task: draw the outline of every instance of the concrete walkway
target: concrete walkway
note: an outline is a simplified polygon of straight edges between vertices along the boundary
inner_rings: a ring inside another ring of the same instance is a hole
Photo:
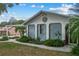
[[[70,52],[71,51],[71,47],[68,45],[67,45],[63,47],[49,47],[44,45],[40,45],[29,43],[25,43],[19,42],[13,39],[11,39],[5,42],[11,42],[21,44],[25,45],[30,46],[41,48],[51,50],[59,51],[66,52]]]

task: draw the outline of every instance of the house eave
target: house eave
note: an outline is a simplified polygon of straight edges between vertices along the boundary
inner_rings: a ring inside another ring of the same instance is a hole
[[[51,12],[45,11],[40,11],[34,15],[28,19],[28,20],[23,23],[24,26],[26,24],[33,19],[35,17],[41,14],[42,13],[48,13],[56,15],[63,17],[70,18],[70,16],[59,14]]]

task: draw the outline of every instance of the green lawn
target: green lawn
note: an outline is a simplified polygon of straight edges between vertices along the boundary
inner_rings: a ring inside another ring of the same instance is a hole
[[[23,45],[18,44],[14,43],[0,42],[0,56],[64,56],[69,55],[69,53],[56,51],[52,51],[44,49],[42,49],[34,47]]]

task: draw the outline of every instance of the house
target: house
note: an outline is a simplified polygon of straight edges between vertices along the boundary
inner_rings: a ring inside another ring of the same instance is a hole
[[[6,35],[6,27],[0,27],[0,36]]]
[[[16,28],[14,27],[18,25],[6,25],[6,35],[12,37],[19,37],[20,35],[19,31],[16,32],[15,30]]]
[[[65,28],[68,23],[69,23],[69,18],[68,20],[69,17],[65,15],[58,14],[50,12],[44,11],[39,11],[38,13],[33,16],[29,19],[28,18],[28,22],[27,20],[24,24],[26,27],[27,32],[26,33],[27,35],[33,38],[40,38],[42,42],[43,41],[46,40],[50,38],[51,39],[60,39],[64,41],[67,41],[68,43],[68,41],[66,37],[66,29]]]
[[[20,34],[17,30],[17,33],[15,30],[15,26],[13,25],[7,25],[3,27],[0,27],[0,36],[4,36],[5,35],[14,37],[18,36],[16,37],[20,36]]]

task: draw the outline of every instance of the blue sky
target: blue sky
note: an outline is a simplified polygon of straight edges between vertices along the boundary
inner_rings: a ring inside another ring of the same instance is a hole
[[[75,12],[69,11],[69,7],[70,8],[75,4],[69,3],[70,4],[66,3],[68,4],[64,3],[22,3],[24,4],[15,5],[11,8],[8,8],[8,13],[3,13],[0,18],[2,22],[3,21],[9,21],[10,17],[14,17],[19,20],[20,19],[21,19],[25,20],[29,18],[41,10],[54,12],[62,14],[66,14],[71,13],[71,14]]]

